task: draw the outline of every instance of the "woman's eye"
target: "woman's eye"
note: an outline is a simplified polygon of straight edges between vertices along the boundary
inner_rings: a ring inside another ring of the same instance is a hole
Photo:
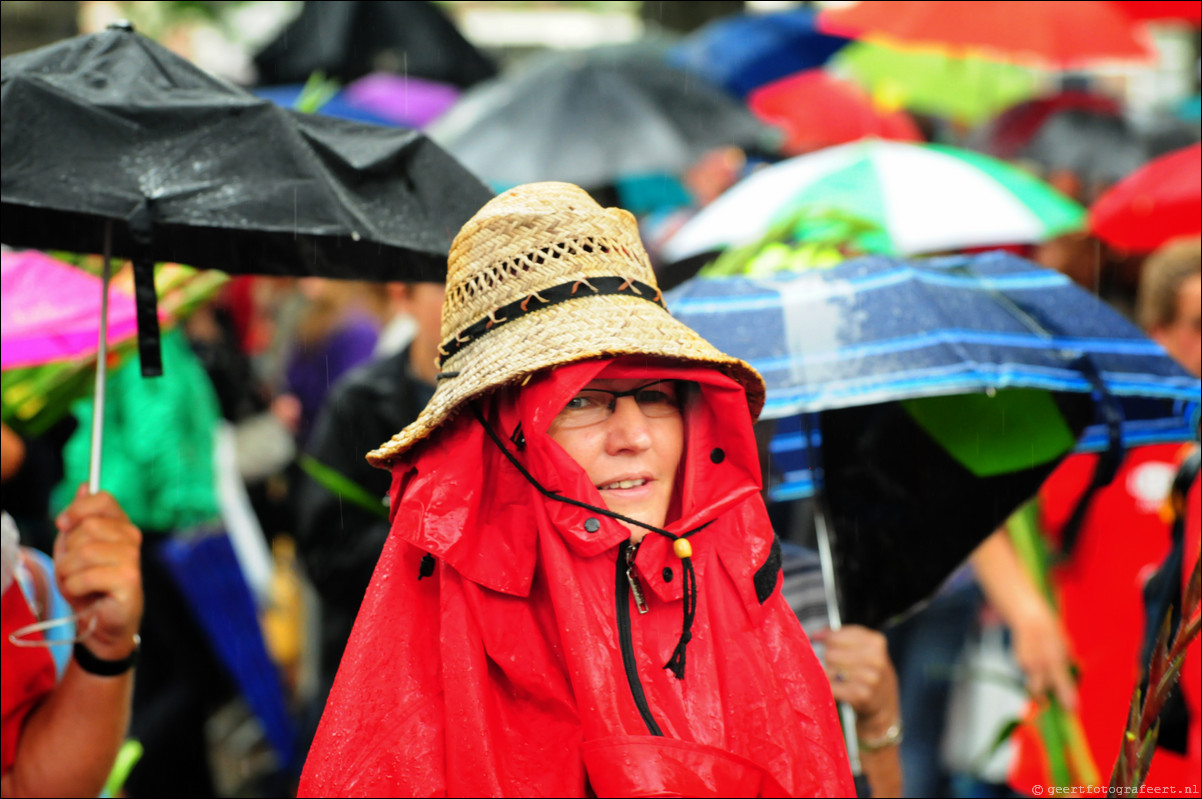
[[[568,401],[565,406],[565,410],[583,410],[595,407],[601,404],[597,398],[593,396],[583,394],[579,394]]]
[[[640,404],[649,404],[653,405],[660,404],[672,404],[676,401],[673,396],[662,390],[654,389],[648,389],[639,392],[635,400]]]

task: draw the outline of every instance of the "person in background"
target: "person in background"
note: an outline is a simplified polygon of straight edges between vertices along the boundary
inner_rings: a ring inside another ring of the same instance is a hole
[[[297,442],[302,447],[308,439],[318,412],[330,387],[350,369],[371,358],[385,314],[383,288],[376,284],[320,278],[306,278],[299,281],[299,288],[308,303],[293,333],[292,350],[285,369],[288,392],[299,400],[300,416],[297,425]]]
[[[55,520],[59,532],[54,549],[54,569],[58,589],[77,615],[78,642],[60,681],[56,683],[54,662],[45,647],[16,645],[40,634],[22,635],[38,618],[16,579],[19,548],[16,528],[8,514],[4,514],[0,648],[4,657],[0,677],[0,796],[97,796],[103,788],[128,730],[143,604],[139,560],[141,534],[109,493],[90,494],[80,485],[72,502]]]
[[[1136,309],[1139,322],[1170,355],[1195,375],[1202,375],[1202,237],[1189,237],[1167,243],[1147,260],[1141,275],[1139,301]],[[1179,617],[1185,591],[1199,556],[1202,503],[1199,499],[1199,444],[1195,442],[1192,449],[1179,453],[1180,464],[1161,514],[1171,530],[1171,550],[1155,576],[1145,584],[1146,624],[1144,634],[1144,664],[1149,659],[1152,645],[1168,605],[1176,605]],[[1199,674],[1201,640],[1196,637],[1187,649],[1176,695],[1170,697],[1161,716],[1162,725],[1157,758],[1163,762],[1172,761],[1181,766],[1181,773],[1197,775],[1202,764],[1202,689]]]
[[[1012,630],[1015,654],[1033,697],[1052,691],[1066,707],[1077,711],[1096,767],[1105,781],[1116,758],[1138,672],[1138,656],[1143,635],[1142,582],[1167,555],[1171,538],[1161,510],[1178,467],[1182,446],[1176,443],[1136,447],[1125,453],[1112,480],[1096,485],[1099,455],[1075,455],[1066,459],[1041,487],[1038,497],[1040,525],[1058,559],[1050,574],[1059,607],[1058,616],[1024,570],[1007,535],[993,534],[972,557],[986,597]],[[1187,371],[1199,376],[1200,264],[1198,239],[1168,244],[1147,259],[1135,303],[1140,323]],[[1023,726],[1017,736],[1019,747],[1010,783],[1020,791],[1051,784],[1046,759],[1031,727]],[[1180,763],[1158,751],[1149,772],[1147,785],[1176,787],[1197,782]]]
[[[848,703],[855,712],[858,744],[863,780],[867,782],[867,792],[857,775],[857,794],[881,799],[901,796],[903,785],[899,746],[902,740],[902,725],[897,676],[891,662],[885,634],[859,625],[845,625],[836,631],[830,629],[820,562],[816,551],[784,541],[781,545],[783,578],[781,592],[801,622],[826,670],[835,701]]]
[[[179,327],[166,331],[162,338],[163,376],[143,379],[138,358],[132,358],[108,373],[101,488],[111,493],[143,535],[141,543],[141,566],[145,604],[139,674],[135,683],[130,735],[143,743],[144,753],[131,772],[125,788],[129,796],[212,796],[215,792],[205,728],[208,718],[230,695],[232,686],[195,614],[161,554],[173,535],[220,522],[220,513],[214,468],[214,436],[219,419],[219,404],[209,379]],[[64,509],[73,498],[71,492],[89,473],[93,403],[88,397],[72,406],[80,425],[63,450],[65,476],[53,496],[54,508]]]
[[[321,634],[319,680],[311,721],[301,742],[306,746],[316,728],[358,610],[389,531],[386,498],[390,482],[388,473],[370,466],[362,454],[415,420],[435,391],[437,348],[441,337],[440,314],[445,289],[439,283],[393,283],[387,287],[397,316],[413,320],[414,336],[402,350],[379,357],[350,371],[332,387],[319,414],[307,447],[307,455],[353,482],[380,501],[376,511],[365,509],[306,474],[296,487],[297,513],[296,541],[304,567],[320,598]]]
[[[1172,357],[1194,376],[1202,376],[1202,238],[1192,237],[1170,242],[1152,254],[1145,263],[1140,278],[1136,309],[1137,320],[1151,338],[1161,344]]]

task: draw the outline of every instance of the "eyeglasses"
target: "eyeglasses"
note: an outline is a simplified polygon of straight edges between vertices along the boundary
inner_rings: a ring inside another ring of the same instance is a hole
[[[562,428],[576,428],[589,426],[603,422],[610,418],[615,411],[618,399],[629,396],[634,398],[641,412],[648,418],[660,418],[675,415],[681,411],[676,380],[659,380],[622,392],[591,388],[579,391],[565,406],[556,417],[554,424]]]

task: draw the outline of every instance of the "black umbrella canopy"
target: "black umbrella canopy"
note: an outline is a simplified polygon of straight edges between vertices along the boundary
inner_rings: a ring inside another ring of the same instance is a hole
[[[460,226],[492,195],[487,188],[420,132],[372,126],[288,111],[219,80],[124,25],[100,33],[78,37],[4,59],[0,79],[2,241],[13,246],[102,252],[106,226],[111,226],[113,255],[145,261],[173,261],[236,273],[303,275],[375,280],[443,280],[449,243]]]
[[[440,9],[432,2],[385,0],[338,0],[334,2],[304,2],[301,14],[255,58],[260,84],[267,85],[304,82],[316,70],[328,76],[347,83],[374,71],[386,71],[426,78],[466,87],[496,75],[493,62],[465,39]]]
[[[624,174],[679,173],[712,148],[730,145],[767,149],[775,144],[777,135],[722,90],[693,75],[668,65],[656,50],[627,46],[546,55],[533,60],[520,69],[473,88],[428,130],[433,138],[496,188],[543,180],[562,180],[589,187],[607,185]]]
[[[831,543],[844,622],[877,628],[934,595],[939,585],[1018,507],[1034,495],[1063,457],[1024,469],[986,477],[971,474],[915,423],[898,402],[821,412],[824,509],[833,532]],[[1094,416],[1093,401],[1088,394],[1057,393],[1052,396],[1073,435],[1079,434]]]

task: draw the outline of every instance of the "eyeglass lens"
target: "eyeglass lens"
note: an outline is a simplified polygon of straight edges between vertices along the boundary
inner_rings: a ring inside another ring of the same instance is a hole
[[[629,396],[634,398],[643,414],[650,418],[666,417],[680,412],[675,381],[669,380],[659,380],[622,392],[599,389],[583,389],[574,396],[557,416],[556,424],[566,427],[581,427],[603,422],[612,415],[620,398]]]

